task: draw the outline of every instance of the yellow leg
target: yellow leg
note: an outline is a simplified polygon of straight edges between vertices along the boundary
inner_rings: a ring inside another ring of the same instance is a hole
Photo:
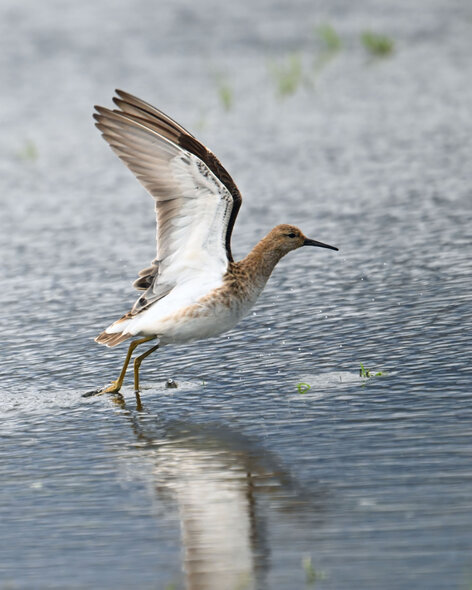
[[[130,345],[120,374],[117,380],[112,382],[110,385],[101,389],[84,394],[82,397],[89,397],[94,395],[98,395],[106,393],[117,393],[121,389],[128,366],[133,352],[137,346],[141,344],[149,341],[155,338],[155,336],[149,336],[138,340],[133,341]]]
[[[139,369],[141,364],[143,360],[153,352],[159,348],[159,344],[157,344],[139,356],[135,358],[134,363],[134,382],[135,392],[139,394]]]

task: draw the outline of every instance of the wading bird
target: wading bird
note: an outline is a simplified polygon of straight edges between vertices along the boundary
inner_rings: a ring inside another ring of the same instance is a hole
[[[242,261],[234,262],[231,252],[231,234],[242,199],[237,186],[215,155],[180,125],[151,105],[119,89],[113,100],[117,108],[113,110],[97,106],[94,116],[98,128],[112,149],[134,174],[155,200],[157,227],[157,255],[149,267],[141,271],[133,287],[143,292],[130,311],[107,328],[96,338],[96,342],[112,347],[133,337],[120,376],[108,386],[85,395],[119,392],[133,352],[138,345],[157,339],[157,343],[134,360],[134,388],[139,392],[139,370],[142,360],[162,345],[183,343],[219,335],[232,328],[246,315],[256,302],[278,261],[289,252],[303,246],[315,246],[337,250],[333,246],[308,238],[295,226],[283,224],[272,229]]]

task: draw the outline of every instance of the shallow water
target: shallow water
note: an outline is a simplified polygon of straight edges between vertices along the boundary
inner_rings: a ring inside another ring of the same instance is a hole
[[[5,91],[1,94],[0,223],[2,325],[0,487],[0,588],[305,589],[314,568],[316,588],[337,589],[469,588],[472,578],[471,251],[472,217],[470,145],[471,111],[472,12],[458,1],[375,2],[250,2],[229,8],[215,2],[158,4],[145,0],[123,8],[100,1],[62,8],[61,2],[2,2],[0,80]],[[234,255],[241,258],[270,227],[282,221],[299,224],[310,237],[340,246],[340,252],[305,249],[282,260],[253,314],[223,338],[163,350],[144,361],[141,406],[127,384],[122,397],[81,398],[81,394],[117,376],[125,350],[99,347],[92,338],[133,303],[132,280],[155,254],[152,202],[105,145],[90,120],[93,103],[108,104],[115,86],[134,92],[168,112],[211,146],[231,172],[245,197],[233,240]],[[284,99],[279,99],[267,64],[298,51],[310,83]],[[312,66],[322,50],[312,28],[329,21],[342,37],[344,46],[315,77]],[[389,59],[370,59],[357,39],[365,28],[394,36],[397,50]],[[233,107],[227,112],[218,98],[218,76],[223,74],[233,93]],[[360,379],[360,363],[383,376]],[[163,387],[169,377],[180,383],[177,390]],[[300,395],[298,383],[311,385]]]

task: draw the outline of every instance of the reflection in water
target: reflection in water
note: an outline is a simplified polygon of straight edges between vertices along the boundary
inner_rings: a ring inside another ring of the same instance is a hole
[[[225,425],[165,422],[145,412],[138,396],[136,410],[127,407],[122,396],[116,396],[114,401],[124,409],[147,460],[151,458],[155,488],[160,496],[170,495],[177,504],[181,528],[181,537],[184,553],[183,563],[187,590],[248,590],[261,587],[268,564],[268,547],[265,539],[263,518],[258,512],[257,500],[264,494],[270,494],[282,511],[288,511],[308,509],[311,514],[319,511],[311,494],[309,502],[300,488],[268,452],[257,448],[253,441],[232,431]]]

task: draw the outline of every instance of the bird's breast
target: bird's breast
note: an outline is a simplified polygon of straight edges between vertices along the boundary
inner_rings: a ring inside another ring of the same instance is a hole
[[[177,312],[160,320],[159,325],[154,327],[154,331],[159,334],[162,343],[182,343],[217,336],[235,327],[238,322],[247,314],[257,300],[257,294],[253,292],[237,296],[224,287],[220,287],[203,297],[193,304],[181,309]]]

